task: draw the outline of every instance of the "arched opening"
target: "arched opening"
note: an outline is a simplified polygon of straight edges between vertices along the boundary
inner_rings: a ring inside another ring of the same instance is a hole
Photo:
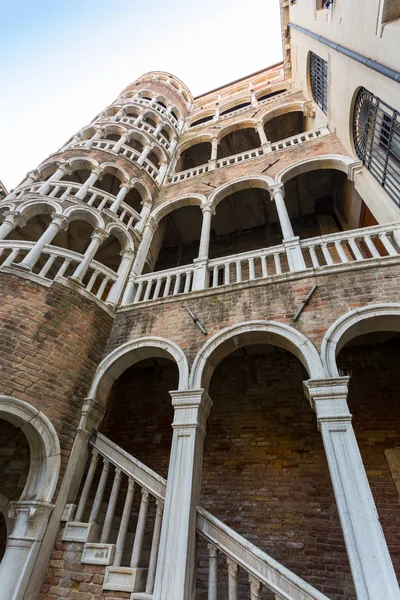
[[[217,159],[219,159],[234,155],[254,149],[259,148],[261,145],[260,139],[257,130],[253,127],[245,127],[247,128],[238,129],[229,133],[220,139],[218,149]]]
[[[152,113],[147,113],[144,117],[142,121],[144,123],[146,123],[152,127],[155,128],[157,127],[157,124],[155,116],[154,117]]]
[[[124,108],[124,112],[125,116],[130,117],[136,119],[141,113],[140,109],[132,106],[128,106]]]
[[[26,484],[30,466],[30,450],[28,441],[23,431],[17,425],[0,418],[0,437],[1,441],[0,458],[0,472],[1,482],[0,505],[0,563],[7,547],[7,539],[11,532],[14,525],[14,519],[9,518],[8,513],[10,506],[10,502],[19,500]]]
[[[385,537],[397,576],[400,577],[400,554],[399,550],[400,532],[400,405],[400,316],[387,316],[359,320],[353,331],[348,331],[345,336],[347,340],[337,356],[337,363],[340,373],[351,375],[349,384],[348,403],[358,444]]]
[[[198,256],[200,235],[202,224],[202,212],[198,206],[184,206],[166,215],[159,223],[151,245],[150,252],[153,262],[154,267],[152,270],[157,271],[189,264]]]
[[[244,108],[251,105],[251,103],[252,102],[248,101],[238,104],[237,104],[220,112],[220,116],[223,116],[233,112],[242,108]]]
[[[129,136],[129,138],[125,143],[125,145],[135,150],[139,153],[139,155],[142,153],[144,145],[145,145],[146,139],[139,135],[135,133],[134,133]]]
[[[169,392],[178,388],[178,371],[176,363],[170,358],[159,356],[150,356],[125,370],[114,383],[110,392],[105,417],[100,428],[100,432],[163,477],[167,475],[172,434],[173,409]]]
[[[210,116],[201,117],[203,118],[198,119],[190,124],[190,127],[194,127],[198,125],[203,124],[205,123],[213,120],[213,115],[208,115]]]
[[[252,183],[252,187],[248,187],[228,194],[218,203],[215,214],[212,218],[209,258],[217,258],[273,246],[282,243],[282,234],[276,209],[275,203],[271,201],[269,191],[262,188],[260,184]],[[248,265],[243,265],[243,269],[248,269]],[[262,268],[259,263],[256,268]],[[273,260],[272,254],[268,259]],[[246,273],[242,273],[245,279]]]
[[[18,226],[9,233],[5,239],[10,240],[19,240],[36,242],[48,227],[51,221],[51,208],[43,206],[38,206],[38,213],[27,219],[24,225]]]
[[[304,397],[303,383],[310,375],[285,341],[279,339],[276,346],[272,335],[267,337],[264,332],[250,332],[234,335],[229,346],[221,343],[208,358],[210,365],[203,380],[205,385],[210,377],[209,394],[214,404],[208,420],[203,459],[201,506],[318,589],[326,591],[329,584],[330,595],[339,598],[354,599],[351,576],[321,436],[317,429],[315,416]],[[224,600],[228,598],[226,565],[220,562],[218,596]],[[245,598],[248,590],[248,576],[239,568],[239,588]],[[199,561],[205,560],[207,555],[206,545],[199,545]],[[341,578],[337,577],[337,564],[340,564]],[[335,543],[327,544],[326,539],[332,539]],[[199,585],[205,584],[200,574]]]
[[[201,165],[207,164],[211,157],[211,142],[205,141],[193,145],[186,149],[182,152],[176,166],[176,172],[184,171],[190,169],[197,167]]]
[[[76,183],[80,185],[84,183],[89,177],[91,173],[92,168],[91,164],[84,161],[80,161],[76,164],[73,164],[72,167],[73,171],[69,174],[65,174],[59,181],[64,182]]]
[[[304,115],[302,111],[293,111],[275,117],[266,121],[264,125],[264,130],[268,140],[272,143],[303,133],[306,129],[305,120]]]
[[[285,201],[295,235],[303,239],[363,227],[362,216],[364,202],[356,190],[353,182],[348,179],[345,173],[336,169],[315,169],[295,176],[285,182]],[[364,256],[369,257],[366,247]]]
[[[286,91],[286,89],[279,89],[279,90],[267,92],[266,93],[262,92],[261,93],[257,98],[258,102],[271,98],[280,94]]]
[[[130,190],[124,199],[124,203],[134,209],[137,213],[141,213],[143,199],[138,189],[136,188]]]
[[[173,134],[172,130],[171,130],[165,126],[161,129],[160,134],[160,135],[164,137],[168,142],[171,142],[173,135]]]
[[[102,139],[107,140],[118,142],[121,136],[121,134],[116,132],[109,132],[102,135]]]
[[[158,169],[160,168],[161,160],[160,161],[161,157],[154,149],[148,154],[147,159],[148,160]]]
[[[97,180],[92,187],[102,191],[103,191],[114,196],[118,194],[121,184],[125,178],[125,174],[118,169],[107,165],[103,168],[101,176]]]

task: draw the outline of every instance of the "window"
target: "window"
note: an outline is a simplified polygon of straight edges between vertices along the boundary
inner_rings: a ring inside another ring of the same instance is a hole
[[[327,108],[328,100],[327,102],[328,72],[328,66],[327,62],[312,52],[310,54],[310,80],[313,99],[326,115],[327,113]]]
[[[380,99],[364,88],[360,88],[356,99],[353,117],[353,135],[356,153],[359,158],[395,203],[400,207],[400,116],[398,112],[387,105]]]

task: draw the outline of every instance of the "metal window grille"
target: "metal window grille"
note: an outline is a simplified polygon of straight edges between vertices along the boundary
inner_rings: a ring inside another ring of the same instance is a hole
[[[361,87],[356,99],[353,117],[353,130],[354,142],[357,155],[364,165],[396,204],[400,208],[400,114],[366,89]]]
[[[311,52],[310,55],[310,77],[312,93],[313,98],[317,104],[323,111],[326,115],[328,110],[328,66],[327,61],[324,60],[317,55]]]

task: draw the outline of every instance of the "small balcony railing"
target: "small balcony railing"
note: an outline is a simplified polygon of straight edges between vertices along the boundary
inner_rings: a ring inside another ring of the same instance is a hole
[[[95,208],[100,211],[110,207],[115,201],[115,196],[91,186],[83,200],[77,200]],[[47,197],[56,198],[62,201],[67,199],[74,200],[75,195],[82,185],[68,182],[56,181],[50,183],[50,190],[46,195]],[[136,222],[140,221],[140,215],[126,203],[122,202],[120,206],[115,214],[116,218],[129,228],[133,228]],[[14,198],[20,200],[29,195],[36,195],[43,182],[33,184],[21,188],[15,192]]]
[[[198,286],[196,280],[196,271],[200,268],[196,263],[140,276],[135,279],[136,291],[133,304],[187,293],[200,290],[269,279],[287,274],[292,271],[286,248],[283,244],[272,247],[210,260],[206,264],[205,286]],[[299,247],[305,268],[295,270],[309,274],[316,273],[347,264],[364,264],[376,260],[383,261],[391,257],[399,257],[400,224],[383,225],[341,232],[299,241]]]
[[[84,256],[76,252],[58,247],[49,245],[44,248],[41,255],[42,259],[34,268],[33,273],[47,282],[60,281],[67,278],[74,273],[75,269],[82,261]],[[92,296],[103,302],[107,302],[112,286],[117,280],[118,276],[116,272],[102,264],[93,259],[82,284],[82,289]],[[16,240],[4,240],[0,242],[0,271],[5,267],[9,267],[14,265],[18,265],[33,247],[35,242]]]
[[[316,139],[330,134],[328,127],[320,127],[279,141],[260,148],[254,149],[224,158],[216,160],[213,165],[213,161],[209,161],[209,163],[187,170],[176,173],[168,178],[168,183],[174,183],[203,174],[216,169],[230,166],[263,156],[271,153],[292,147],[298,146],[308,141]]]
[[[126,158],[136,164],[141,155],[139,151],[133,149],[126,145],[122,145],[121,149],[119,150],[118,155]],[[112,152],[116,156],[113,150],[117,142],[112,140],[94,140],[90,149],[100,149],[105,151]],[[155,181],[159,173],[158,169],[152,162],[147,159],[146,158],[141,166],[149,174]],[[80,148],[85,148],[87,144],[87,140],[73,142],[75,143],[69,147]]]

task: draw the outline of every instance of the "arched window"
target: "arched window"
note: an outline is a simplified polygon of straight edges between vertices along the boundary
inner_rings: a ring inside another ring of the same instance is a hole
[[[358,157],[373,176],[384,189],[397,206],[400,206],[399,194],[400,190],[400,116],[398,112],[386,104],[380,99],[364,88],[360,88],[355,103],[353,117],[353,136],[355,148]]]
[[[328,108],[328,63],[320,57],[312,52],[310,52],[310,81],[313,99],[326,115],[327,114]]]

